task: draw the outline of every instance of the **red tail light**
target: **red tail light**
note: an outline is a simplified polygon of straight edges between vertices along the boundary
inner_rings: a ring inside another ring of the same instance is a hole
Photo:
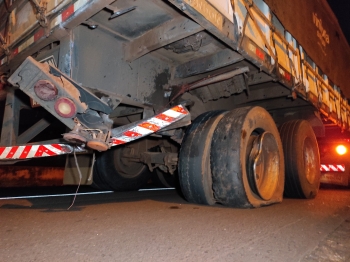
[[[339,155],[343,155],[347,153],[347,148],[343,145],[338,145],[335,150],[336,150],[336,151]]]
[[[64,97],[60,97],[56,102],[54,106],[56,113],[62,117],[67,118],[71,118],[75,116],[76,114],[76,107],[72,100],[69,99]]]
[[[34,89],[34,91],[37,96],[38,97],[42,100],[47,101],[51,101],[55,99],[56,99],[58,92],[57,88],[49,81],[45,80],[40,80],[35,84]]]

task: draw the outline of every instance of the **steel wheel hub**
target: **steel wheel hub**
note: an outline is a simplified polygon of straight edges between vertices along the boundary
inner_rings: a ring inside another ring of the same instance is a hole
[[[251,135],[248,145],[248,149],[251,148],[248,158],[248,164],[247,168],[249,184],[253,191],[263,199],[267,201],[271,199],[276,189],[278,184],[279,168],[279,157],[278,146],[277,142],[274,137],[270,132],[265,132],[257,136]]]
[[[313,145],[311,139],[307,137],[304,142],[303,158],[304,160],[304,167],[306,175],[306,178],[309,183],[312,184],[314,183],[317,172],[317,170],[316,163],[317,163],[315,154],[313,149]]]

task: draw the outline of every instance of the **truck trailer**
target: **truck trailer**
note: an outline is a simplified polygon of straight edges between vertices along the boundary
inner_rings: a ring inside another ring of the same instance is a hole
[[[316,197],[320,184],[320,154],[317,139],[327,139],[327,128],[344,135],[349,133],[350,126],[349,85],[347,79],[350,62],[350,49],[336,18],[325,0],[132,0],[1,0],[0,5],[0,88],[3,112],[0,142],[0,160],[2,165],[15,165],[24,161],[43,161],[65,158],[64,184],[91,184],[101,189],[118,191],[139,189],[156,172],[163,182],[177,175],[182,193],[188,202],[207,205],[221,204],[225,206],[244,208],[254,208],[281,202],[284,197],[307,199]]]

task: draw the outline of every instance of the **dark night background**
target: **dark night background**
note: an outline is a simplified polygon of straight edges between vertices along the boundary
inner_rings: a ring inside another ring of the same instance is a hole
[[[339,23],[346,38],[347,38],[348,44],[350,44],[350,0],[327,0],[330,6],[337,17]]]

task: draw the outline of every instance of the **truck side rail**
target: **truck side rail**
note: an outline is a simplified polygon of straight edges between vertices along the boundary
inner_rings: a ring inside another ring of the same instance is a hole
[[[238,24],[243,26],[239,29],[243,39],[248,38],[257,46],[255,54],[249,58],[254,61],[260,61],[263,65],[266,56],[270,56],[270,62],[275,68],[270,73],[275,76],[277,80],[311,103],[321,112],[323,117],[343,129],[349,129],[349,105],[345,97],[343,97],[339,88],[335,85],[331,81],[310,58],[307,53],[297,41],[283,26],[269,8],[267,4],[261,0],[240,0],[235,2],[234,8],[236,17]],[[238,48],[244,49],[245,45]],[[253,53],[246,52],[250,55]],[[263,34],[258,33],[263,31]]]

